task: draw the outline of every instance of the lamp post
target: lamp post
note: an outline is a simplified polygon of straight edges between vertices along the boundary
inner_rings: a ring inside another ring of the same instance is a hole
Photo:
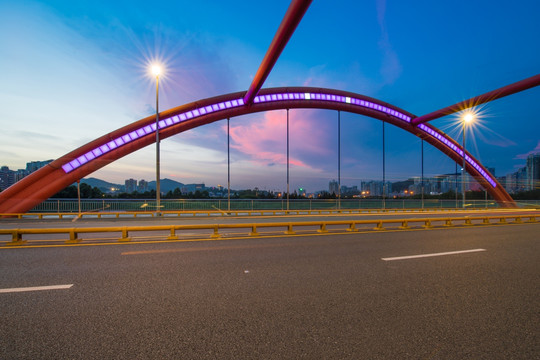
[[[465,150],[466,140],[465,136],[466,130],[466,125],[472,123],[474,120],[475,116],[473,112],[466,112],[462,117],[462,123],[463,153],[463,158],[462,181],[462,204],[463,210],[465,207],[465,201],[466,197],[465,192],[465,183],[466,163],[466,154]]]
[[[79,218],[81,215],[81,204],[80,187],[80,180],[77,180],[77,187],[78,203],[78,208]]]
[[[161,208],[160,201],[160,149],[159,126],[159,76],[161,73],[161,67],[156,64],[152,66],[152,72],[156,79],[156,215],[159,216]]]

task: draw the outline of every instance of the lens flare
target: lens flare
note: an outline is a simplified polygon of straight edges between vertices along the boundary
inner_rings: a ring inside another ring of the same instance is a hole
[[[152,74],[157,77],[158,76],[161,74],[162,70],[160,65],[156,64],[153,64],[151,68]]]
[[[462,118],[465,123],[468,124],[472,123],[475,119],[475,114],[469,111],[464,114],[463,114]]]

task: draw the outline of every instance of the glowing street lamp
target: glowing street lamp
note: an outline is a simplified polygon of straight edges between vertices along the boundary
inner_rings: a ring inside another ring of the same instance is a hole
[[[151,68],[151,73],[155,76],[156,80],[156,214],[159,216],[161,208],[160,201],[160,149],[159,126],[159,77],[162,71],[161,66],[157,64],[153,64]]]
[[[462,124],[463,154],[463,158],[462,181],[462,207],[465,208],[465,197],[466,199],[465,190],[465,178],[466,160],[465,147],[466,143],[465,134],[467,125],[471,125],[474,121],[476,116],[473,111],[466,111],[461,117]]]
[[[153,66],[152,64],[151,70],[153,75],[157,77],[160,75],[161,71],[161,67],[159,65],[155,64]]]

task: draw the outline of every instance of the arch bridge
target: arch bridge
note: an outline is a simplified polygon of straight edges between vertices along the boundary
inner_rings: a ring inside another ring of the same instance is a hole
[[[462,102],[419,117],[395,106],[363,95],[339,90],[307,87],[289,87],[260,89],[290,38],[310,5],[312,0],[292,0],[290,5],[248,90],[205,99],[173,108],[132,123],[86,144],[61,157],[35,172],[0,193],[0,213],[21,213],[26,212],[59,191],[87,175],[124,156],[156,142],[157,135],[163,139],[191,129],[224,119],[252,113],[282,109],[311,108],[337,110],[363,115],[383,121],[403,129],[424,140],[438,149],[459,164],[465,159],[465,171],[472,175],[502,207],[516,207],[515,202],[483,165],[454,140],[427,122],[459,111],[540,85],[540,74]]]
[[[459,164],[463,158],[463,149],[458,143],[436,128],[428,124],[413,125],[415,115],[390,104],[359,94],[331,89],[305,87],[263,88],[254,99],[253,104],[249,106],[244,101],[245,92],[232,93],[187,104],[159,113],[159,138],[164,139],[185,131],[217,121],[238,116],[259,112],[283,109],[314,108],[349,112],[381,120],[407,131],[431,144]],[[61,157],[15,184],[0,194],[0,213],[17,213],[27,211],[69,185],[116,160],[151,144],[156,141],[156,115],[135,122],[103,136]],[[492,175],[470,153],[465,152],[466,170],[503,206],[514,203],[512,199]]]

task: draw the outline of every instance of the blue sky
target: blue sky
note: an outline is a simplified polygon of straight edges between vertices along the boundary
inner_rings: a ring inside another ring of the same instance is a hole
[[[0,65],[3,70],[0,76],[0,163],[13,169],[24,168],[27,161],[54,159],[102,135],[155,112],[155,85],[148,73],[148,63],[160,58],[167,66],[160,84],[160,110],[225,93],[247,90],[288,6],[290,1],[160,1],[0,1]],[[314,1],[263,86],[314,86],[340,89],[367,95],[394,104],[418,116],[540,73],[539,1],[518,1],[511,4],[500,1]],[[482,120],[466,146],[485,166],[495,167],[498,177],[524,166],[526,154],[540,150],[540,128],[536,109],[540,99],[540,87],[495,101],[483,107]],[[231,119],[231,182],[233,188],[286,189],[285,111],[275,111]],[[319,110],[291,110],[291,188],[306,187],[309,192],[327,188],[329,180],[337,178],[337,112]],[[226,122],[222,121],[175,136],[162,142],[162,176],[185,183],[204,182],[208,185],[227,184]],[[342,148],[341,177],[343,185],[357,185],[363,179],[382,179],[382,128],[381,121],[342,112]],[[386,126],[386,177],[393,181],[420,175],[420,140],[402,130]],[[121,184],[127,178],[155,180],[155,146],[149,146],[90,175]],[[430,175],[454,172],[454,163],[427,144],[425,148],[425,174]],[[454,115],[431,122],[460,141],[461,135]]]

